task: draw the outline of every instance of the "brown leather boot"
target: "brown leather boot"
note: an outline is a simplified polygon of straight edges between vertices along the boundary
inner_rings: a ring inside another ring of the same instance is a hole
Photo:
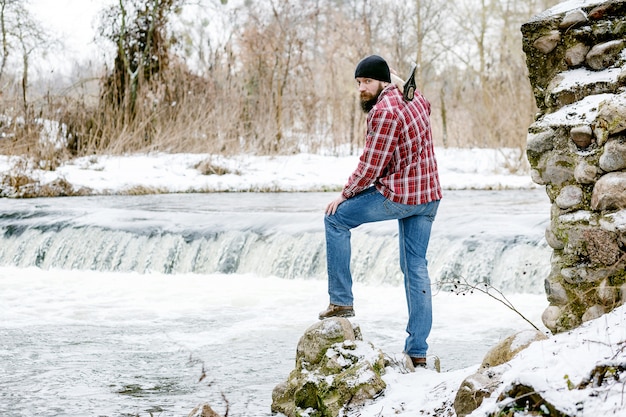
[[[405,365],[406,369],[410,372],[415,372],[416,369],[422,368],[426,368],[427,366],[426,358],[411,357],[405,354],[404,353],[405,361]]]
[[[410,357],[412,363],[414,367],[414,368],[423,367],[425,368],[427,365],[426,358],[424,357]]]
[[[330,303],[327,309],[319,313],[319,319],[321,320],[332,317],[353,317],[355,314],[352,306],[338,306]]]

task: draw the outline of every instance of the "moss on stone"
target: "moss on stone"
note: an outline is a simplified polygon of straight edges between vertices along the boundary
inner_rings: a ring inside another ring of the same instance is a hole
[[[272,411],[282,413],[290,417],[306,416],[311,417],[335,417],[346,404],[358,405],[380,393],[386,386],[381,376],[384,372],[384,355],[370,343],[362,341],[358,327],[352,326],[346,318],[335,318],[322,321],[310,327],[300,340],[296,354],[296,368],[291,372],[287,381],[276,386],[272,394]]]

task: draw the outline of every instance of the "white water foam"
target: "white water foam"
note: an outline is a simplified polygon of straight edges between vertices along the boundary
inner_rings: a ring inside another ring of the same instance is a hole
[[[93,415],[104,416],[139,415],[184,416],[198,403],[207,401],[223,412],[226,406],[221,394],[227,398],[230,416],[269,416],[272,388],[284,380],[294,366],[296,344],[306,328],[314,323],[327,301],[325,282],[318,280],[290,280],[252,275],[227,275],[107,273],[88,271],[71,271],[0,267],[0,394],[0,415],[20,417],[32,415],[61,416]],[[436,291],[434,298],[434,326],[429,340],[432,352],[441,356],[443,370],[459,369],[479,362],[489,346],[517,331],[529,327],[519,316],[483,294],[455,295]],[[406,312],[403,289],[394,286],[357,284],[355,288],[355,322],[361,326],[365,338],[390,355],[400,355],[403,346]],[[547,303],[544,295],[512,295],[511,299],[517,308],[537,323]],[[203,369],[207,377],[200,382]]]

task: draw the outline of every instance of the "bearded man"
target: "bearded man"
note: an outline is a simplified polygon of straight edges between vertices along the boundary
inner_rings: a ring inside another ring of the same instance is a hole
[[[381,56],[371,55],[360,61],[354,71],[362,107],[367,114],[367,129],[364,148],[358,163],[339,196],[327,205],[325,213],[325,231],[327,255],[329,307],[318,315],[320,320],[332,317],[354,317],[351,268],[351,229],[365,223],[397,219],[399,228],[399,257],[408,308],[407,336],[404,351],[413,366],[425,366],[428,346],[427,341],[432,325],[432,308],[431,285],[428,273],[426,255],[432,226],[442,194],[434,151],[430,118],[430,104],[420,92],[416,91],[412,99],[405,99],[398,86],[392,83],[389,66]]]

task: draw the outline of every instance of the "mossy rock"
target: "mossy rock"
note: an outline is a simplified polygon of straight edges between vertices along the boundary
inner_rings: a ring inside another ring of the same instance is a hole
[[[271,408],[273,412],[280,412],[290,417],[297,417],[305,415],[309,417],[336,417],[345,406],[358,406],[380,394],[386,387],[382,377],[385,367],[384,354],[370,343],[361,340],[360,329],[352,325],[347,318],[333,318],[321,321],[308,328],[299,341],[296,356],[296,367],[290,374],[288,379],[274,388]]]
[[[541,332],[536,330],[525,330],[527,331],[522,331],[508,337],[489,350],[485,356],[481,364],[481,368],[496,367],[509,361],[521,351],[527,348],[533,342],[547,339],[547,336]]]

